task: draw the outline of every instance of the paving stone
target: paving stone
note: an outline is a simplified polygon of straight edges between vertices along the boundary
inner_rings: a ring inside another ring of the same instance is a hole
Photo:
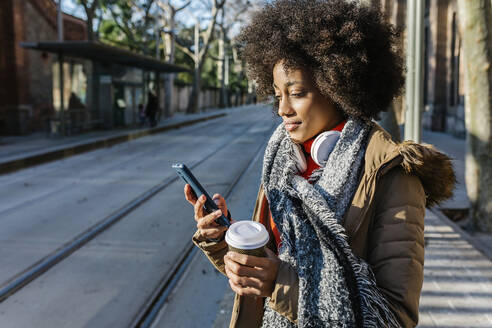
[[[420,302],[420,318],[419,327],[492,327],[492,322],[490,318],[492,314],[492,265],[491,261],[471,245],[457,232],[445,222],[431,211],[427,211],[425,222],[425,237],[427,242],[424,269],[424,282]]]

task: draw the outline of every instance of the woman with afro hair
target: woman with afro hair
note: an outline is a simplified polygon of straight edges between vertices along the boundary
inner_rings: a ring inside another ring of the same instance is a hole
[[[264,156],[261,184],[252,220],[263,223],[270,234],[266,258],[230,252],[224,238],[226,228],[215,224],[216,214],[203,213],[204,200],[194,198],[189,186],[185,186],[185,197],[194,207],[198,229],[193,238],[194,243],[201,248],[218,270],[228,276],[230,286],[236,294],[230,327],[414,327],[418,322],[418,307],[423,278],[425,209],[451,196],[455,179],[450,159],[430,146],[409,142],[395,143],[385,131],[372,120],[399,94],[404,81],[401,55],[395,49],[396,31],[383,17],[379,10],[360,1],[338,0],[281,0],[268,3],[254,15],[249,25],[244,27],[239,37],[242,57],[247,63],[249,77],[257,83],[259,97],[274,97],[274,110],[283,120],[270,138]],[[228,213],[226,202],[220,195],[214,195],[223,213]]]

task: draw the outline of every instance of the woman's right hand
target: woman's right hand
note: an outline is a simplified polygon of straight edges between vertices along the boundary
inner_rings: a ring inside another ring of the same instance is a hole
[[[218,224],[214,221],[220,217],[223,212],[226,217],[228,212],[225,200],[220,194],[214,194],[213,199],[219,208],[220,209],[209,214],[205,213],[204,206],[206,198],[203,194],[197,199],[195,194],[188,183],[186,184],[184,190],[185,198],[190,204],[194,206],[194,218],[197,223],[197,228],[201,237],[205,239],[218,239],[222,237],[227,228],[227,227]]]

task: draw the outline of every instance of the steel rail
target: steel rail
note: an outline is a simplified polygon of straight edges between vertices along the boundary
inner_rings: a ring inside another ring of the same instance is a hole
[[[126,166],[129,163],[148,154],[152,154],[161,150],[169,148],[169,144],[168,143],[157,146],[144,146],[144,149],[139,148],[140,152],[133,155],[128,158],[103,168],[104,169],[97,169],[97,171],[82,177],[85,179],[92,179],[100,176],[102,172],[111,171],[119,169]],[[72,183],[53,190],[49,192],[15,205],[9,208],[0,211],[0,218],[4,217],[12,212],[29,205],[43,200],[52,196],[73,188]],[[216,124],[216,121],[204,121],[199,123],[201,128],[205,128],[210,125]],[[23,179],[15,180],[9,184],[21,183],[25,180]],[[175,130],[178,136],[180,136],[181,131],[177,128]],[[106,151],[112,148],[105,148]],[[155,134],[151,134],[150,136],[155,136]],[[56,170],[55,167],[52,171]],[[8,185],[4,187],[8,188]]]
[[[131,325],[134,328],[147,328],[151,327],[163,305],[164,305],[176,286],[183,277],[187,269],[193,258],[197,253],[197,248],[191,243],[185,247],[183,254],[164,278],[146,303],[140,311]],[[258,147],[255,155],[241,170],[224,194],[224,198],[228,198],[238,183],[244,175],[257,160],[262,153],[261,151],[267,141],[266,141]],[[274,124],[271,131],[273,131]]]
[[[0,303],[40,276],[45,272],[86,244],[91,240],[103,232],[161,191],[178,179],[178,176],[173,176],[165,179],[142,194],[126,204],[115,212],[87,229],[68,242],[22,271],[11,278],[0,286]],[[226,145],[232,141],[229,139],[222,143],[208,154],[204,156],[201,160],[191,163],[188,167],[193,168],[199,165],[219,151]],[[238,138],[242,136],[244,132],[251,128],[257,122],[253,122],[234,136]]]

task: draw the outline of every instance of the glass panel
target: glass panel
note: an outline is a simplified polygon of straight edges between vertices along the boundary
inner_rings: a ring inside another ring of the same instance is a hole
[[[73,69],[71,82],[71,91],[79,100],[83,105],[86,105],[87,89],[87,78],[84,72],[84,68],[83,64],[75,63],[73,65]]]
[[[54,61],[52,65],[53,88],[52,90],[53,94],[53,105],[56,112],[59,112],[60,108],[60,92],[59,69],[59,65],[58,61]]]

